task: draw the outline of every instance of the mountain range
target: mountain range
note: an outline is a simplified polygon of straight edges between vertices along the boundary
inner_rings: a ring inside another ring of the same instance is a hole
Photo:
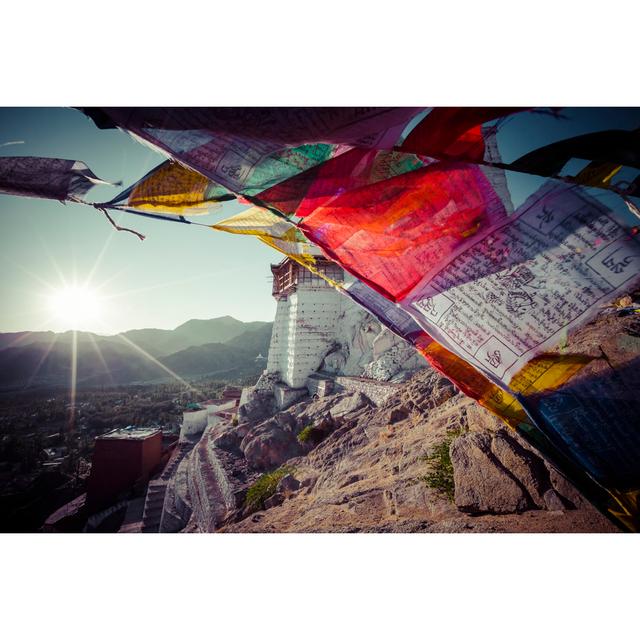
[[[203,320],[190,320],[172,330],[158,329],[137,329],[110,336],[104,336],[86,332],[76,332],[77,358],[77,385],[81,387],[156,382],[173,379],[172,372],[181,377],[207,376],[230,379],[258,373],[264,368],[264,360],[255,361],[258,354],[267,355],[273,323],[265,322],[243,322],[229,316]],[[74,331],[58,333],[45,332],[0,333],[0,387],[5,389],[47,386],[69,386],[72,373],[72,358]]]

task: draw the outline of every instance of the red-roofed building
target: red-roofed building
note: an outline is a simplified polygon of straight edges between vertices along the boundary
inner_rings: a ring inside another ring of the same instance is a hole
[[[125,428],[112,431],[96,438],[91,471],[87,486],[87,505],[90,511],[103,508],[115,502],[118,498],[138,484],[145,484],[153,473],[158,470],[161,464],[163,451],[161,430],[154,428],[139,429]]]

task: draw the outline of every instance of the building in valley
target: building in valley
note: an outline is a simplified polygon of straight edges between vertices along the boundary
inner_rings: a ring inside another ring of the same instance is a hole
[[[180,440],[183,441],[199,435],[204,431],[206,427],[215,425],[223,420],[232,421],[237,412],[241,396],[241,389],[228,388],[223,391],[221,398],[216,400],[208,400],[191,404],[183,413],[183,421],[180,430]]]
[[[160,468],[163,456],[163,432],[157,428],[136,428],[128,427],[111,431],[96,438],[90,475],[87,486],[87,506],[91,512],[109,506],[137,485],[146,485],[150,476]]]

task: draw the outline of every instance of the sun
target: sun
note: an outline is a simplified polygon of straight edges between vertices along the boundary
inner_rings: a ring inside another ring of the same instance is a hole
[[[80,328],[89,322],[98,319],[103,308],[103,301],[95,290],[86,286],[66,286],[55,291],[50,297],[50,307],[56,318],[72,329]]]

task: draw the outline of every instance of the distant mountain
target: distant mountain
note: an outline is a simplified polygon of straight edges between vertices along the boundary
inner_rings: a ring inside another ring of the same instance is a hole
[[[155,357],[167,355],[194,346],[216,342],[225,343],[248,331],[259,329],[270,332],[271,323],[258,321],[243,322],[228,316],[203,320],[190,320],[172,330],[149,328],[132,330],[111,336],[102,336],[88,332],[76,332],[77,342],[108,341],[118,344],[130,340]],[[18,347],[34,344],[48,345],[54,342],[70,343],[73,338],[73,332],[55,333],[51,331],[42,331],[38,332],[26,332],[0,333],[0,350],[12,347]]]
[[[228,316],[204,320],[190,320],[173,330],[151,329],[141,329],[124,332],[122,335],[144,349],[152,355],[157,357],[171,354],[192,346],[197,346],[214,342],[223,343],[240,335],[246,331],[265,326],[271,326],[272,323],[262,322],[243,322]]]
[[[227,341],[227,345],[233,346],[249,350],[256,355],[261,354],[266,357],[268,353],[273,327],[273,323],[260,323],[263,325],[254,329],[250,329],[235,337]]]
[[[61,334],[56,334],[51,331],[41,332],[30,332],[22,331],[24,332],[0,333],[0,350],[14,346],[24,346],[35,343],[48,344],[52,342],[57,335],[63,335]]]
[[[166,355],[180,350],[190,345],[185,343],[184,337],[176,334],[174,330],[152,329],[137,329],[128,331],[118,335],[123,337],[129,340],[155,357]]]
[[[258,373],[264,368],[264,364],[256,363],[256,354],[249,350],[218,343],[213,343],[189,348],[173,354],[162,359],[162,363],[181,376],[208,375],[214,375],[218,377],[228,375],[234,377]]]
[[[71,383],[72,369],[72,350],[70,345],[64,341],[59,341],[53,344],[47,345],[36,343],[20,347],[13,347],[0,351],[0,386],[7,388],[15,388],[29,386],[67,386]],[[134,351],[128,346],[121,346],[106,342],[93,344],[88,341],[83,341],[78,344],[76,377],[78,385],[111,385],[152,379],[166,375],[158,366]]]
[[[266,355],[273,323],[259,322],[244,323],[228,316],[209,320],[192,320],[173,330],[149,329],[135,330],[112,336],[102,336],[81,332],[77,332],[77,386],[92,386],[152,382],[170,378],[170,374],[163,366],[183,377],[209,375],[232,378],[259,373],[265,364],[254,360],[259,353]],[[72,371],[72,346],[73,332],[58,334],[51,332],[0,334],[0,387],[7,389],[28,386],[66,386],[70,383]]]
[[[208,320],[190,320],[179,326],[174,331],[175,333],[182,336],[191,342],[191,346],[216,342],[226,343],[230,340],[239,336],[245,332],[251,330],[266,326],[271,326],[273,323],[261,322],[257,321],[251,322],[242,322],[229,316],[222,317]]]

